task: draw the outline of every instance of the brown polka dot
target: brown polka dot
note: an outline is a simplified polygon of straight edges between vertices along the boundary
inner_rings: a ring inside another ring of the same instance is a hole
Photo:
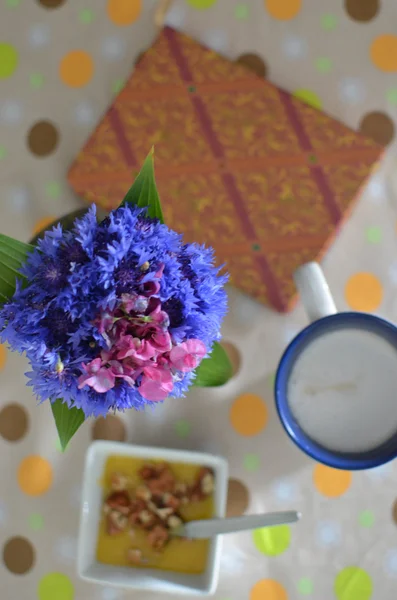
[[[242,65],[252,71],[257,75],[261,77],[266,77],[268,70],[266,64],[263,59],[263,58],[256,54],[252,53],[241,54],[236,60],[236,63]]]
[[[27,141],[30,151],[35,155],[41,157],[51,154],[57,147],[59,140],[59,134],[55,126],[51,122],[42,120],[36,123],[32,126],[28,133]]]
[[[35,560],[35,552],[33,547],[27,539],[22,537],[13,537],[6,542],[3,549],[3,561],[8,570],[15,574],[21,575],[26,573],[33,567]]]
[[[383,112],[374,111],[364,115],[360,122],[359,129],[361,133],[371,138],[376,142],[382,145],[388,145],[392,140],[395,133],[395,127],[391,118]]]
[[[232,343],[228,341],[222,341],[221,344],[223,348],[226,352],[232,365],[233,371],[233,377],[239,372],[241,363],[241,358],[240,353],[236,346]]]
[[[57,8],[64,4],[66,0],[38,0],[38,3],[45,8],[51,8],[49,9],[56,8]]]
[[[108,415],[106,418],[102,417],[96,419],[93,425],[92,430],[92,435],[93,439],[100,439],[118,441],[125,441],[126,436],[126,432],[125,427],[123,422],[118,416]]]
[[[397,525],[397,499],[396,499],[393,505],[392,510],[392,517],[395,524]]]
[[[241,481],[230,478],[228,484],[228,491],[227,502],[226,517],[233,517],[242,515],[246,510],[248,506],[249,502],[249,493],[245,485]]]
[[[367,22],[373,19],[377,14],[379,12],[380,4],[379,0],[345,0],[345,9],[347,13],[353,20],[361,22]]]
[[[24,437],[27,431],[29,424],[29,419],[28,414],[24,407],[18,404],[14,403],[6,406],[0,411],[0,436],[9,441],[17,441]]]

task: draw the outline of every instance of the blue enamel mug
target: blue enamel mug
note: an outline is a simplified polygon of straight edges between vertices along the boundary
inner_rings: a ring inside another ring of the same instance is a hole
[[[317,263],[311,262],[300,267],[293,276],[310,322],[292,341],[285,350],[278,365],[275,382],[275,400],[279,418],[287,434],[300,449],[315,460],[331,467],[346,470],[355,470],[375,468],[397,457],[397,384],[394,389],[394,378],[397,383],[397,326],[372,314],[353,312],[337,312],[323,272]]]

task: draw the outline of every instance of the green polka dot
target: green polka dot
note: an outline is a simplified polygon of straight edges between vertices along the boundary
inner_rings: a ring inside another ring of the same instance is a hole
[[[301,88],[295,91],[293,94],[294,97],[299,99],[313,107],[319,109],[322,107],[322,103],[320,99],[316,93],[310,90]]]
[[[46,575],[39,580],[38,591],[37,589],[38,600],[74,600],[75,597],[73,585],[69,577],[61,573],[53,572]]]
[[[332,69],[332,62],[329,58],[325,57],[320,57],[316,59],[315,64],[316,68],[319,72],[324,74],[329,73]]]
[[[42,74],[38,73],[32,73],[29,78],[30,83],[31,87],[35,89],[39,89],[42,88],[44,82],[44,78]]]
[[[79,14],[79,21],[85,24],[91,24],[94,18],[94,14],[92,10],[88,9],[82,9]]]
[[[276,556],[283,553],[289,547],[291,536],[290,526],[286,525],[280,525],[280,526],[256,529],[253,533],[253,538],[256,548],[263,554],[270,556]]]
[[[244,460],[243,461],[245,469],[250,472],[254,472],[258,470],[260,466],[260,459],[258,455],[251,453],[249,453],[244,456]]]
[[[6,0],[6,5],[11,8],[15,8],[19,6],[20,2],[20,0]]]
[[[389,103],[395,106],[397,106],[397,88],[393,88],[393,89],[388,90],[387,95],[387,99]]]
[[[0,43],[0,79],[8,78],[13,74],[17,67],[18,63],[18,54],[15,48],[8,44],[4,43]]]
[[[373,512],[369,510],[363,510],[359,515],[359,522],[362,527],[369,528],[373,526],[375,518]]]
[[[327,14],[322,16],[321,21],[321,25],[323,29],[327,31],[331,31],[335,29],[337,25],[337,17],[331,14]]]
[[[175,423],[175,431],[178,436],[182,438],[185,438],[189,436],[191,430],[191,426],[189,422],[185,420],[181,419]]]
[[[308,578],[303,578],[301,579],[300,579],[297,586],[298,590],[298,592],[302,595],[308,595],[312,594],[313,590],[313,581]]]
[[[214,5],[215,4],[217,0],[185,0],[189,5],[196,9],[203,10],[207,9]]]
[[[125,82],[124,80],[119,79],[115,81],[112,86],[112,92],[116,94],[117,94],[124,88]]]
[[[0,145],[0,160],[5,159],[7,155],[7,151],[5,147],[5,146]]]
[[[59,182],[53,181],[49,181],[51,182],[47,182],[45,186],[46,194],[50,197],[54,199],[56,199],[60,197],[61,193],[61,186]]]
[[[249,9],[247,5],[245,4],[239,4],[235,7],[234,12],[236,19],[243,20],[247,19],[249,16]]]
[[[29,516],[29,524],[30,528],[34,531],[38,531],[42,529],[44,524],[44,521],[43,516],[37,513],[34,513]]]
[[[372,580],[368,573],[359,567],[349,566],[339,572],[335,580],[334,588],[335,594],[338,600],[370,600],[372,593]]]
[[[366,238],[368,242],[375,244],[380,243],[382,238],[382,232],[380,228],[378,227],[373,226],[366,229]]]

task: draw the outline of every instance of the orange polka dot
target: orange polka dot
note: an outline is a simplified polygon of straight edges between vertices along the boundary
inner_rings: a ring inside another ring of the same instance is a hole
[[[45,459],[37,455],[30,455],[22,460],[19,466],[17,476],[20,489],[26,494],[32,496],[39,496],[47,492],[51,486],[53,477],[51,464]]]
[[[285,589],[278,581],[270,579],[264,579],[259,581],[255,584],[251,590],[250,595],[250,600],[288,600],[287,593]]]
[[[94,64],[90,54],[82,50],[74,50],[64,55],[61,61],[59,69],[60,78],[65,85],[76,88],[86,85],[92,78],[94,70]]]
[[[131,24],[139,18],[141,12],[142,6],[141,0],[108,0],[107,8],[107,12],[110,20],[117,25],[122,26]]]
[[[56,217],[52,216],[48,216],[40,219],[36,222],[33,229],[33,233],[34,235],[38,235],[42,230],[46,229],[50,225],[56,220]]]
[[[6,345],[0,344],[0,370],[4,368],[6,362],[7,356],[7,350],[5,346]]]
[[[314,467],[313,476],[313,482],[318,491],[323,495],[327,497],[333,498],[341,496],[347,491],[351,484],[352,478],[351,472],[332,468],[322,464],[318,464]]]
[[[377,277],[371,273],[367,272],[359,272],[351,276],[348,280],[345,287],[345,298],[347,303],[351,309],[364,312],[371,312],[376,310],[381,304],[383,297],[383,288],[381,283]]]
[[[244,436],[253,436],[258,434],[265,428],[268,418],[268,411],[265,403],[258,395],[248,393],[240,395],[233,403],[230,412],[230,421],[232,426],[237,433]]]
[[[301,0],[264,0],[265,8],[273,18],[280,20],[289,20],[294,18],[299,12],[302,4]]]
[[[397,72],[397,35],[385,34],[375,38],[372,43],[370,49],[370,53],[372,61],[376,67],[382,71],[389,72]]]

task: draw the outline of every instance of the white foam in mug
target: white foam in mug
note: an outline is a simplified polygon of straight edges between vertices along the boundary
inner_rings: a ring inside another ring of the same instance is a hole
[[[397,349],[383,337],[367,330],[361,330],[350,327],[328,331],[311,341],[299,355],[292,368],[288,383],[287,393],[289,406],[295,418],[305,433],[313,440],[329,450],[340,452],[365,452],[378,447],[397,432]]]
[[[397,457],[397,326],[377,316],[365,313],[345,312],[337,313],[335,305],[322,270],[316,262],[303,264],[294,274],[294,279],[311,324],[307,327],[292,341],[283,354],[276,373],[275,392],[276,407],[282,424],[286,432],[299,448],[314,459],[335,468],[350,470],[374,468]]]

